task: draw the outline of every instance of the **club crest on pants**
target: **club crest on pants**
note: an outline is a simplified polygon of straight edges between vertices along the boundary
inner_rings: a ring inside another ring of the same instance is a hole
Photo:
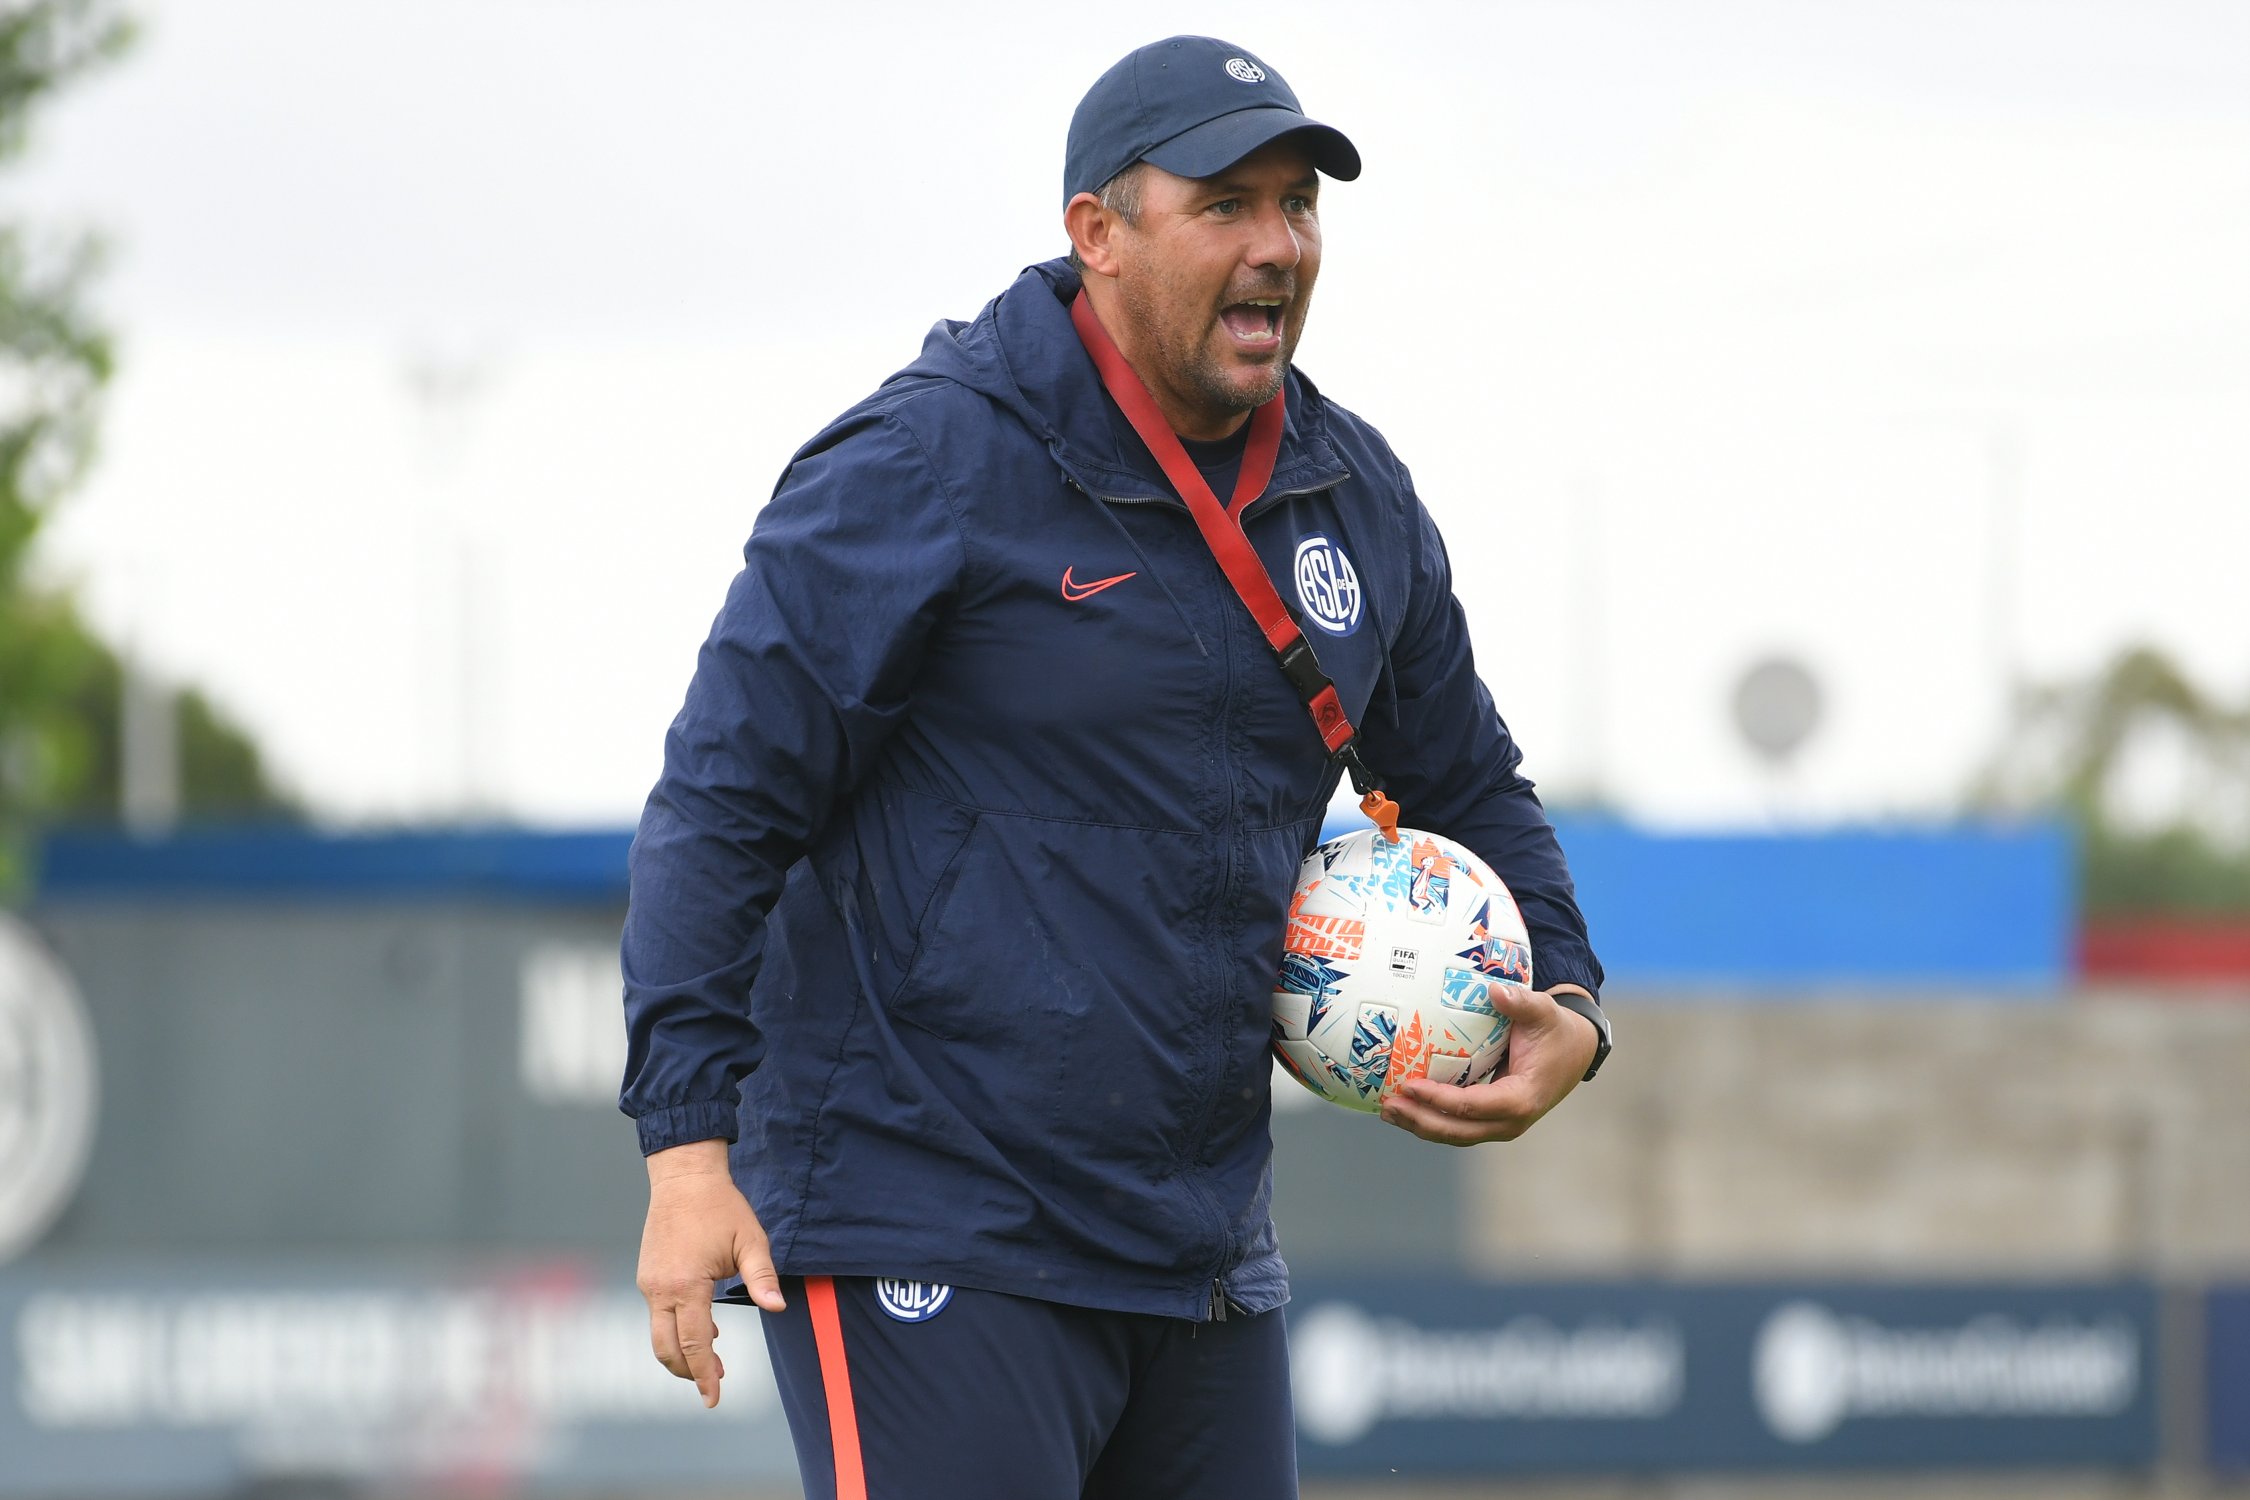
[[[897,1321],[912,1323],[925,1321],[935,1316],[947,1305],[952,1293],[951,1285],[890,1278],[877,1278],[874,1283],[877,1303],[883,1312]]]

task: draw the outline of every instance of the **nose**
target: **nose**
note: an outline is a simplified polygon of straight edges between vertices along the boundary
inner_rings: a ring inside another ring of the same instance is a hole
[[[1302,241],[1287,212],[1278,205],[1269,203],[1260,210],[1253,235],[1246,249],[1246,260],[1253,267],[1274,267],[1286,270],[1294,270],[1302,256]]]

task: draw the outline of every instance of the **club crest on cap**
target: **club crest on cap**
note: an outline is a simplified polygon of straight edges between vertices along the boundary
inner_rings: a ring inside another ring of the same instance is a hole
[[[1210,37],[1182,35],[1147,44],[1116,62],[1094,82],[1073,112],[1065,153],[1062,200],[1066,205],[1079,193],[1094,194],[1126,168],[1141,160],[1176,176],[1203,179],[1250,155],[1284,134],[1293,135],[1322,173],[1341,182],[1357,178],[1361,168],[1358,153],[1341,131],[1305,116],[1284,75],[1234,43]]]

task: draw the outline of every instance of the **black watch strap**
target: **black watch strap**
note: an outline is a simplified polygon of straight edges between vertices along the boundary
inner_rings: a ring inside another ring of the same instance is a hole
[[[1581,1081],[1590,1081],[1602,1067],[1612,1048],[1612,1031],[1610,1023],[1597,1001],[1573,991],[1549,992],[1557,1005],[1584,1017],[1596,1027],[1599,1038],[1596,1053]]]

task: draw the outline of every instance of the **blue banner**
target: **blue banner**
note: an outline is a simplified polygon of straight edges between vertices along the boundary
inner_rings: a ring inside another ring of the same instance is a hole
[[[2156,1462],[2155,1289],[2142,1284],[1944,1285],[1622,1283],[1514,1285],[1395,1279],[1384,1283],[1300,1284],[1290,1313],[1301,1462],[1307,1475],[1437,1475],[2019,1467],[2144,1469]]]
[[[2206,1362],[2207,1422],[2210,1468],[2229,1477],[2250,1474],[2250,1285],[2216,1288],[2208,1292],[2204,1342]]]
[[[1843,829],[1781,834],[1659,834],[1610,820],[1560,815],[1555,820],[1595,945],[1611,980],[1642,994],[1678,995],[1717,988],[1732,996],[1803,999],[1818,993],[1970,985],[1988,997],[2033,999],[2057,997],[2074,971],[2074,854],[2069,832],[2059,824],[1966,825],[1913,829]],[[1355,812],[1330,817],[1324,837],[1367,826]]]
[[[2073,850],[2067,830],[2052,824],[1851,830],[1769,835],[1655,835],[1610,821],[1558,820],[1595,943],[1612,979],[1648,989],[1835,987],[1976,985],[1981,992],[2054,997],[2074,971]]]
[[[1566,816],[1556,819],[1596,945],[1612,980],[1659,992],[1724,987],[1731,993],[1974,984],[1986,992],[2049,997],[2068,981],[2073,966],[2073,850],[2068,832],[2055,823],[1737,835],[1657,834],[1609,820]],[[622,906],[630,830],[551,832],[505,828],[425,830],[339,835],[292,829],[192,829],[153,843],[110,832],[57,833],[41,849],[38,899],[47,903],[251,899],[297,903],[477,898],[520,903]],[[1326,835],[1367,826],[1355,812],[1330,817]]]
[[[796,1465],[754,1312],[718,1309],[727,1375],[720,1407],[706,1411],[692,1386],[669,1375],[650,1356],[647,1309],[630,1284],[578,1261],[372,1269],[294,1262],[257,1265],[134,1260],[65,1270],[22,1263],[0,1272],[0,1496],[231,1495],[285,1480],[353,1491],[515,1494],[793,1491]]]
[[[224,1493],[287,1477],[394,1491],[422,1487],[555,1495],[667,1489],[792,1492],[795,1461],[753,1314],[720,1309],[727,1394],[715,1413],[650,1359],[645,1308],[628,1284],[583,1262],[367,1267],[298,1261],[253,1264],[130,1259],[99,1266],[18,1264],[0,1272],[0,1498]],[[1489,1284],[1397,1274],[1301,1283],[1289,1312],[1302,1466],[1308,1477],[1489,1478],[1546,1473],[1671,1474],[1862,1469],[2147,1469],[2155,1464],[2155,1291],[2146,1285]],[[2240,1417],[2250,1364],[2250,1292],[2214,1300],[2213,1396]],[[2242,1464],[2250,1442],[2239,1421],[2212,1423],[2215,1460]]]

